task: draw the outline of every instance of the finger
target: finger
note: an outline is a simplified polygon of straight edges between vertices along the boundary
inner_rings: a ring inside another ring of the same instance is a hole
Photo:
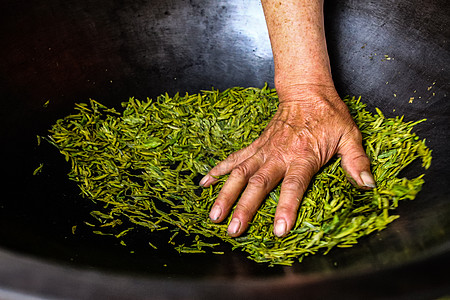
[[[232,218],[228,228],[228,235],[235,237],[241,235],[247,228],[249,223],[253,218],[256,212],[268,193],[276,186],[283,176],[285,169],[284,165],[277,161],[272,160],[265,163],[254,175],[249,178],[247,186],[234,210]]]
[[[370,169],[370,161],[366,154],[362,145],[362,139],[361,135],[358,130],[354,138],[343,144],[339,150],[337,155],[341,156],[341,164],[346,174],[349,179],[355,186],[368,189],[377,187]]]
[[[249,146],[233,153],[224,160],[220,162],[214,167],[200,180],[199,185],[204,187],[208,187],[208,186],[218,181],[217,177],[230,173],[234,168],[250,157],[254,154],[254,148]]]
[[[259,155],[254,155],[235,167],[231,172],[229,177],[220,191],[210,212],[210,218],[212,221],[217,223],[222,221],[228,214],[231,208],[246,185],[252,175],[259,169],[263,162]]]
[[[279,237],[283,236],[289,232],[294,226],[297,216],[297,212],[302,198],[312,178],[319,168],[314,162],[305,159],[297,161],[290,166],[282,182],[280,195],[274,219],[274,234]]]

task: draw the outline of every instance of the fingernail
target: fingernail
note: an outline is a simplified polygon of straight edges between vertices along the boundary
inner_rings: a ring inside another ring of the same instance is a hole
[[[279,219],[281,220],[277,220],[274,227],[274,234],[279,237],[283,236],[286,232],[286,221],[283,219]]]
[[[366,171],[362,171],[360,174],[360,176],[365,186],[371,188],[375,188],[376,186],[374,179],[371,173],[370,173]]]
[[[208,174],[206,175],[200,180],[199,184],[200,186],[204,186],[205,184],[211,176]]]
[[[238,232],[240,228],[241,224],[240,220],[236,218],[233,218],[230,223],[228,227],[228,233],[230,234],[234,234]]]
[[[214,221],[219,219],[220,216],[222,212],[222,210],[220,206],[215,205],[215,207],[214,205],[210,212],[210,219]]]

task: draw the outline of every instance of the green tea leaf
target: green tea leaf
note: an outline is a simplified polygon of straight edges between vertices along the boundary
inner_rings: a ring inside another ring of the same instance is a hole
[[[265,86],[261,89],[233,87],[222,92],[212,90],[184,96],[163,94],[155,99],[140,100],[132,98],[122,103],[123,113],[94,101],[75,105],[76,112],[56,122],[46,140],[59,149],[71,166],[68,177],[79,185],[82,196],[90,199],[97,204],[97,209],[90,214],[94,222],[83,222],[97,234],[115,236],[125,246],[124,236],[134,228],[147,232],[150,240],[154,231],[168,231],[168,243],[181,253],[224,253],[215,249],[221,241],[248,253],[250,259],[270,264],[290,265],[318,252],[326,254],[335,247],[353,247],[361,237],[384,229],[399,216],[392,213],[401,201],[414,199],[424,183],[423,175],[413,178],[399,178],[400,172],[416,160],[421,160],[425,169],[430,168],[432,152],[413,131],[413,127],[423,121],[405,122],[402,117],[388,118],[377,108],[375,114],[368,111],[360,99],[347,97],[343,99],[363,136],[363,145],[370,160],[377,187],[372,190],[358,190],[349,183],[337,157],[333,159],[316,174],[302,200],[295,226],[287,236],[280,238],[273,235],[273,221],[281,186],[276,187],[266,198],[243,236],[232,239],[227,233],[229,218],[219,225],[209,221],[209,211],[228,176],[222,176],[214,186],[203,188],[198,187],[198,179],[219,162],[232,153],[247,146],[260,135],[276,111],[279,102],[276,91]],[[157,249],[156,241],[148,241],[151,247]],[[39,173],[41,166],[33,173]]]

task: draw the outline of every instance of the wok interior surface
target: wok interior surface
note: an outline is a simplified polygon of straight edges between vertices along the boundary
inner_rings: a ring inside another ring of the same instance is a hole
[[[89,220],[89,212],[96,206],[81,197],[75,184],[67,179],[69,165],[55,148],[44,142],[38,148],[35,135],[45,135],[55,121],[71,113],[75,103],[85,102],[92,98],[104,104],[120,109],[120,103],[133,96],[139,99],[154,98],[163,93],[193,93],[213,87],[222,90],[235,86],[262,87],[266,81],[273,87],[273,65],[269,39],[260,2],[235,0],[225,1],[86,1],[2,1],[0,23],[1,57],[0,72],[2,167],[5,175],[0,203],[0,294],[14,298],[26,295],[69,298],[190,298],[265,297],[302,295],[314,298],[339,295],[348,299],[364,297],[382,298],[395,297],[430,299],[450,293],[450,275],[445,271],[450,265],[450,217],[449,69],[449,5],[446,0],[422,1],[325,1],[326,35],[335,83],[340,95],[360,95],[371,111],[378,106],[387,116],[404,115],[407,121],[428,118],[415,129],[433,150],[433,165],[426,172],[424,188],[414,201],[401,203],[396,212],[402,216],[385,230],[362,239],[351,249],[335,249],[325,256],[316,255],[290,267],[271,267],[248,260],[245,254],[224,246],[225,255],[181,255],[164,243],[168,236],[160,235],[159,250],[153,250],[147,243],[150,234],[141,228],[127,239],[128,248],[121,246],[118,239],[94,235],[82,222]],[[403,176],[415,176],[423,172],[418,163],[406,169]],[[44,162],[42,174],[33,177],[33,170]],[[78,225],[76,235],[70,231],[73,225]]]

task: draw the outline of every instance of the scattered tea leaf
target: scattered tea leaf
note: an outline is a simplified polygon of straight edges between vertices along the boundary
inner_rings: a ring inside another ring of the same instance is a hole
[[[339,159],[333,159],[316,174],[302,202],[294,228],[285,237],[279,238],[273,235],[273,219],[280,192],[279,186],[269,194],[244,235],[234,239],[227,235],[228,219],[219,225],[209,221],[209,211],[227,177],[221,177],[216,185],[200,189],[197,180],[230,154],[248,145],[259,136],[277,109],[278,100],[276,91],[265,86],[261,89],[234,87],[221,92],[213,89],[196,94],[175,95],[171,97],[167,94],[143,101],[133,98],[122,104],[122,114],[91,99],[89,103],[76,104],[75,113],[57,121],[50,131],[48,141],[59,149],[72,166],[68,177],[77,183],[83,196],[97,203],[98,209],[90,214],[98,224],[84,223],[93,227],[94,233],[122,238],[135,226],[150,232],[164,230],[169,231],[168,243],[181,253],[202,253],[211,249],[211,253],[224,253],[214,250],[220,240],[248,253],[250,259],[271,264],[289,265],[319,251],[325,254],[335,247],[352,247],[360,237],[383,229],[399,216],[391,214],[401,200],[413,200],[424,183],[423,175],[409,179],[399,177],[401,171],[415,160],[421,159],[424,169],[430,168],[432,151],[412,132],[413,126],[423,121],[405,122],[402,117],[386,118],[378,108],[373,115],[359,99],[347,97],[343,99],[362,133],[364,146],[369,157],[377,188],[370,190],[358,190],[347,181]],[[149,241],[151,248],[158,248],[153,243]]]

